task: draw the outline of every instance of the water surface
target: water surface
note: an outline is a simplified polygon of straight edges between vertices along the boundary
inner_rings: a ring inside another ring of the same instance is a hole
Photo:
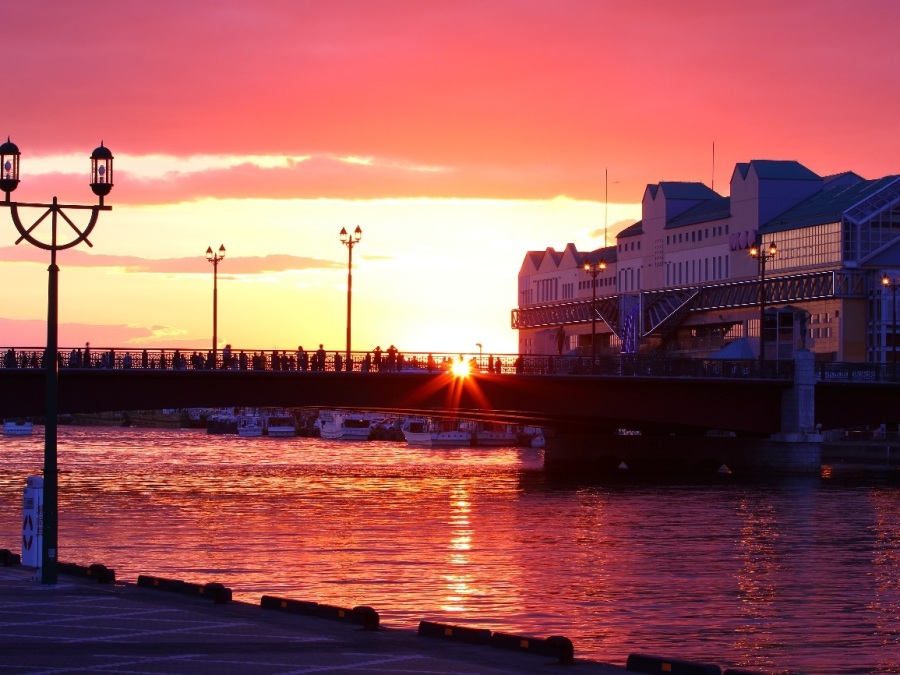
[[[574,641],[577,656],[623,664],[629,653],[642,652],[782,673],[845,673],[900,672],[900,487],[894,482],[819,480],[740,484],[729,478],[698,485],[645,483],[564,484],[544,478],[540,451],[522,448],[414,449],[403,443],[322,441],[318,439],[243,439],[191,430],[60,427],[60,560],[82,564],[104,563],[125,581],[146,574],[226,584],[238,599],[255,603],[265,594],[350,606],[372,605],[386,625],[413,628],[423,619],[543,636],[565,635]],[[40,473],[43,454],[42,427],[31,438],[0,438],[0,547],[20,551],[22,491],[27,476]]]

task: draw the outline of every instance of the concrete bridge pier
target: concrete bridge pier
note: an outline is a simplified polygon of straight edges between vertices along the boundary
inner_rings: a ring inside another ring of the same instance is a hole
[[[544,468],[549,473],[574,476],[589,474],[608,476],[713,476],[717,474],[755,476],[819,475],[821,468],[821,443],[804,440],[779,440],[775,438],[754,438],[720,435],[606,435],[556,430],[546,433]]]
[[[574,476],[590,473],[602,475],[637,476],[709,475],[724,474],[765,476],[788,475],[819,475],[821,471],[821,449],[822,437],[815,428],[815,374],[813,354],[806,349],[796,352],[794,384],[781,397],[781,431],[766,438],[745,436],[721,430],[698,431],[696,435],[664,434],[649,435],[637,430],[618,430],[614,432],[591,432],[562,428],[545,430],[546,443],[544,461],[545,471]]]

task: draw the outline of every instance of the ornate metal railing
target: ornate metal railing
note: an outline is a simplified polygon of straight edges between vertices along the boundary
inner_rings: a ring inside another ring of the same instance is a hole
[[[399,352],[384,352],[378,357],[372,352],[351,352],[352,372],[394,372],[423,373],[447,371],[462,360],[472,371],[501,374],[523,374],[717,378],[758,377],[789,380],[793,378],[793,362],[789,360],[766,361],[761,368],[758,360],[728,360],[709,358],[671,358],[617,354],[597,356],[593,361],[590,355],[522,355],[512,354]],[[285,350],[233,350],[226,356],[220,352],[214,365],[211,352],[189,351],[173,349],[95,348],[91,347],[86,355],[84,349],[61,349],[57,356],[59,369],[82,368],[175,370],[218,370],[340,372],[348,371],[344,352],[326,352],[323,359],[315,352],[307,352],[305,365],[299,353]],[[818,381],[865,382],[900,382],[900,370],[891,364],[820,362],[815,365]],[[40,347],[2,347],[0,351],[0,369],[42,369],[44,365],[44,349]]]

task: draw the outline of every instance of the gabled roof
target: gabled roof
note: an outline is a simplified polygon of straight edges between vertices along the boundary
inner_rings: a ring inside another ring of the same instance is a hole
[[[537,271],[549,271],[548,265],[552,265],[554,268],[558,268],[561,258],[562,260],[563,252],[557,251],[551,247],[548,247],[545,252],[541,260],[541,264]]]
[[[760,180],[821,180],[821,177],[795,160],[752,160],[748,163],[737,163],[735,169],[743,178],[747,177],[750,168],[752,167]]]
[[[760,233],[770,233],[821,224],[841,222],[843,213],[861,201],[870,197],[897,180],[898,176],[894,175],[872,180],[865,180],[851,184],[846,187],[822,190],[764,224],[760,229]]]
[[[527,251],[518,275],[536,272],[539,268],[545,251]]]
[[[616,235],[617,239],[626,237],[635,236],[643,233],[642,226],[642,221],[637,221],[637,222],[627,227],[621,231]]]
[[[658,184],[658,189],[662,191],[665,197],[672,200],[703,200],[717,198],[721,196],[703,183],[693,182],[664,181]],[[657,192],[657,186],[648,186],[648,188],[655,199]]]
[[[617,258],[617,246],[600,247],[593,251],[581,253],[581,266],[586,263],[595,264],[602,260],[608,264],[616,262]]]
[[[706,222],[714,221],[728,218],[730,215],[730,197],[718,197],[714,199],[708,199],[692,207],[683,213],[677,216],[666,223],[665,229],[676,228]]]

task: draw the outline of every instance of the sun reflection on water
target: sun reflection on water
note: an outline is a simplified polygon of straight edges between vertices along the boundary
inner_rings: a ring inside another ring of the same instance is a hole
[[[556,484],[541,474],[541,451],[518,448],[428,449],[383,442],[349,443],[300,438],[246,440],[195,431],[60,427],[60,553],[62,561],[105,564],[127,581],[145,574],[224,583],[238,599],[255,603],[264,594],[349,606],[372,605],[386,625],[413,628],[424,618],[539,636],[565,635],[575,642],[577,655],[622,664],[630,651],[666,653],[684,658],[780,672],[842,673],[869,663],[883,672],[900,671],[900,523],[897,485],[841,487],[832,480],[741,486],[731,479],[710,485]],[[38,435],[0,442],[0,548],[19,550],[22,490],[27,475],[40,473],[44,440]]]

